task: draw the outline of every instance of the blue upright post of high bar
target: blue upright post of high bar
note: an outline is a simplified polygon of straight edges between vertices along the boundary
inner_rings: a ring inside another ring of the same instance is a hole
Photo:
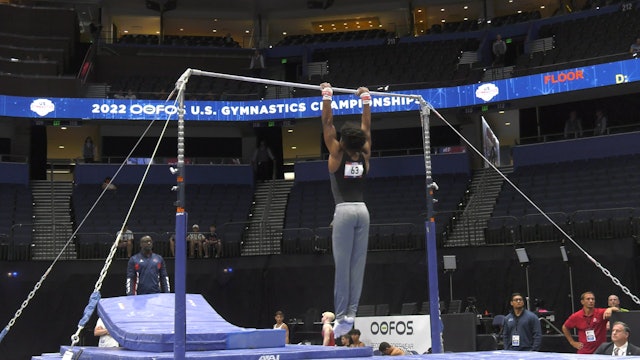
[[[175,312],[174,317],[174,359],[181,360],[185,360],[186,346],[186,233],[188,216],[185,210],[186,206],[185,188],[184,145],[184,92],[188,75],[181,77],[177,84],[178,91],[177,98],[179,102],[178,119],[177,180],[176,222],[175,235],[175,288],[174,299],[175,303],[174,308]]]
[[[439,304],[438,268],[436,236],[433,205],[433,192],[437,187],[432,178],[430,152],[429,117],[430,110],[428,105],[422,98],[420,102],[421,108],[421,116],[423,132],[423,139],[426,182],[426,196],[427,218],[425,221],[425,244],[427,259],[430,311],[431,348],[433,353],[443,353],[443,348],[441,335],[442,331]]]

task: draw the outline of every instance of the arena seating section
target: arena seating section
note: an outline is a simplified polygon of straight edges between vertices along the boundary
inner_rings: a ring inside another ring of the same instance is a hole
[[[0,225],[0,260],[25,260],[29,258],[30,250],[30,246],[32,242],[32,198],[30,189],[27,185],[21,184],[7,184],[1,183],[2,191],[0,191]]]
[[[369,239],[369,249],[374,251],[379,250],[411,250],[423,248],[424,242],[426,185],[424,176],[403,176],[368,179],[365,198],[371,219]],[[307,182],[296,182],[292,189],[288,200],[283,235],[282,249],[284,253],[306,253],[331,251],[331,230],[330,225],[333,215],[334,203],[328,181],[311,181]],[[441,187],[436,196],[438,202],[434,205],[437,239],[442,242],[442,236],[463,197],[468,185],[469,177],[465,174],[441,174],[433,178]]]
[[[394,85],[394,89],[400,89],[467,84],[480,81],[492,61],[491,46],[496,34],[501,33],[508,37],[525,39],[523,49],[519,47],[513,70],[513,74],[522,75],[629,58],[628,49],[634,37],[610,36],[618,26],[636,30],[640,24],[637,8],[626,11],[620,11],[620,4],[613,4],[597,9],[591,9],[549,18],[540,18],[540,12],[525,12],[497,17],[484,27],[475,20],[433,25],[424,36],[406,37],[381,29],[286,36],[271,49],[265,50],[266,59],[278,60],[281,49],[306,49],[313,62],[327,62],[329,71],[320,78],[299,77],[299,82],[337,81],[344,86],[373,85]],[[154,61],[165,62],[164,56],[154,56],[154,48],[161,55],[174,51],[198,52],[198,56],[215,57],[223,60],[225,51],[236,60],[231,65],[214,65],[218,68],[211,70],[212,62],[199,67],[206,70],[248,75],[248,64],[250,53],[232,53],[244,49],[225,47],[220,37],[184,36],[167,36],[163,45],[158,45],[157,35],[141,35],[129,34],[119,38],[116,44],[108,45],[120,56],[100,55],[93,81],[108,83],[113,94],[126,93],[129,89],[145,98],[164,98],[173,87],[176,77],[166,70],[173,66],[161,65],[165,71],[154,71],[155,74],[144,74],[149,61],[140,66],[129,65],[136,75],[104,74],[104,67],[119,69],[116,58],[137,48],[147,57],[152,56]],[[253,86],[237,84],[231,81],[211,80],[198,84],[194,78],[190,88],[190,98],[209,99],[256,99],[259,89]],[[460,62],[463,52],[477,53],[478,61],[468,64]],[[535,41],[549,38],[550,46],[543,47],[535,46]],[[297,91],[297,96],[306,96],[307,91]],[[181,71],[186,67],[178,66]]]
[[[597,239],[628,238],[639,233],[640,208],[637,207],[640,202],[639,188],[636,180],[640,174],[640,157],[636,155],[629,155],[601,159],[581,160],[551,164],[524,166],[517,169],[509,177],[522,191],[568,233],[578,239]],[[561,240],[564,236],[554,227],[531,205],[509,185],[505,184],[497,200],[492,217],[487,224],[486,233],[487,243],[495,243]]]
[[[48,8],[44,9],[14,6],[4,4],[0,4],[3,7],[0,12],[0,53],[0,73],[22,74],[46,76],[57,76],[65,74],[70,70],[70,65],[77,48],[79,34],[77,22],[77,15],[73,10]],[[52,27],[51,18],[55,19],[55,23]],[[20,59],[20,61],[14,61],[10,59]]]
[[[225,256],[239,256],[241,241],[251,207],[253,191],[250,185],[206,185],[196,184],[188,186],[186,202],[189,206],[189,231],[193,224],[198,224],[202,233],[209,232],[209,225],[216,225],[218,234],[224,239],[225,248],[224,252]],[[116,191],[107,191],[83,225],[77,236],[76,243],[80,254],[85,257],[104,257],[115,238],[117,232],[120,228],[137,190],[136,185],[119,185]],[[151,235],[156,241],[154,248],[163,255],[170,256],[168,245],[169,238],[175,231],[175,209],[176,193],[171,191],[169,185],[144,185],[140,193],[128,223],[129,228],[134,234],[137,241],[144,234]],[[94,185],[76,185],[73,194],[73,208],[76,226],[78,226],[98,197],[101,191],[100,186]],[[139,243],[135,242],[134,251],[138,249]]]
[[[535,12],[496,18],[489,27],[480,28],[476,20],[433,26],[425,36],[400,38],[396,33],[378,30],[308,35],[289,35],[266,53],[267,58],[282,48],[299,47],[308,49],[313,61],[328,61],[330,71],[320,79],[299,79],[312,82],[339,80],[341,85],[393,84],[400,88],[414,88],[437,84],[451,85],[478,82],[482,67],[489,65],[491,42],[498,32],[513,37],[526,36],[524,51],[516,60],[516,73],[527,74],[629,58],[628,49],[636,34],[618,29],[640,29],[639,5],[624,12],[614,0],[608,6],[543,19]],[[638,185],[633,182],[640,172],[637,154],[617,157],[517,167],[510,178],[564,229],[577,238],[592,239],[631,237],[640,233]],[[164,98],[186,65],[214,71],[248,74],[247,66],[251,50],[225,46],[218,37],[167,36],[163,45],[158,45],[155,35],[126,35],[110,45],[112,50],[97,57],[92,81],[108,83],[114,92],[134,91],[140,97]],[[27,75],[56,75],[73,73],[72,60],[78,56],[76,19],[75,14],[69,10],[16,8],[0,3],[0,72]],[[424,235],[424,181],[421,177],[407,176],[370,179],[366,194],[372,222],[370,250],[422,248]],[[283,252],[330,252],[330,224],[333,208],[329,182],[296,182],[291,192],[286,212]],[[239,245],[244,227],[224,229],[224,224],[247,222],[253,189],[249,186],[223,185],[193,185],[188,192],[191,216],[189,224],[198,223],[204,233],[210,223],[216,223],[223,236]],[[499,195],[485,234],[488,245],[520,241],[560,240],[562,235],[506,184]],[[122,219],[135,190],[132,185],[120,185],[117,191],[109,193],[87,221],[77,240],[78,248],[89,247],[95,256],[102,256],[121,224],[111,219]],[[173,231],[175,208],[171,205],[176,195],[165,186],[151,185],[144,188],[129,225],[134,232],[154,233],[163,245]],[[28,185],[8,184],[0,193],[0,259],[9,244],[30,244],[30,230],[15,225],[31,223],[31,200]],[[435,206],[438,241],[443,244],[450,223],[464,198],[469,176],[444,174],[435,179],[441,186]],[[258,95],[258,86],[219,79],[190,79],[188,98],[243,100]],[[73,195],[74,216],[77,225],[100,192],[99,186],[77,185]],[[478,65],[461,66],[458,59],[463,51],[479,52]],[[181,63],[173,56],[161,56],[174,51],[202,55]],[[533,41],[551,38],[554,45],[549,49],[532,48]],[[45,18],[57,18],[61,26],[32,26]],[[17,21],[16,11],[28,11],[31,21]],[[11,62],[10,58],[26,59],[21,62]],[[131,69],[130,73],[121,72],[123,68]]]
[[[222,47],[237,48],[241,46],[236,40],[229,43],[225,43],[224,37],[220,36],[189,36],[169,35],[165,35],[162,44],[160,44],[159,35],[130,34],[126,34],[118,39],[118,44],[147,45],[159,45],[182,46],[191,47],[195,46],[210,47]]]

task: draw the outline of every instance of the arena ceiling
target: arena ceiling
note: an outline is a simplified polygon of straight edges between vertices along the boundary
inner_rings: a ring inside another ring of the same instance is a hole
[[[381,28],[404,35],[409,33],[412,19],[417,23],[423,21],[425,29],[443,21],[450,22],[481,18],[492,13],[496,16],[513,14],[519,11],[541,11],[544,16],[551,16],[563,2],[556,0],[352,0],[175,0],[175,9],[164,13],[163,24],[164,34],[183,35],[224,35],[229,33],[244,46],[252,46],[247,39],[258,37],[267,38],[272,43],[287,34],[307,34],[320,32],[317,22],[336,23],[336,31],[358,30],[354,26],[358,19],[378,19]],[[102,9],[102,18],[116,26],[117,36],[124,34],[160,34],[160,13],[147,7],[149,1],[157,3],[160,7],[166,6],[167,0],[68,0],[63,2],[76,7],[85,26],[99,18],[98,9]]]

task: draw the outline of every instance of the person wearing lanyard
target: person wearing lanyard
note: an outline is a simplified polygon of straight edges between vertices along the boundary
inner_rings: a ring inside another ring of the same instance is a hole
[[[505,318],[503,326],[503,342],[505,350],[524,351],[538,351],[540,347],[542,337],[540,321],[534,313],[525,308],[524,297],[519,293],[512,293],[510,303],[513,309]]]
[[[584,292],[581,296],[582,309],[570,315],[563,325],[562,328],[563,333],[570,344],[576,349],[578,354],[592,354],[600,345],[606,341],[607,323],[613,311],[619,311],[617,307],[601,308],[595,308],[595,296],[593,292]],[[570,332],[573,328],[577,329],[578,335],[578,341],[574,340]]]

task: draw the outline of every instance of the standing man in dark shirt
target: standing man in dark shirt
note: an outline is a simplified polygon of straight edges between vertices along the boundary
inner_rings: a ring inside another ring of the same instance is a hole
[[[141,251],[130,258],[128,263],[126,285],[126,295],[138,295],[158,293],[162,292],[169,293],[170,289],[169,279],[164,260],[160,255],[153,253],[152,248],[153,241],[151,237],[147,235],[140,238],[140,243]]]
[[[532,312],[525,308],[524,297],[519,293],[512,293],[510,303],[513,310],[506,316],[503,327],[503,341],[505,350],[528,351],[538,351],[542,340],[541,326],[538,317]]]
[[[253,155],[252,163],[257,181],[265,181],[273,179],[273,169],[275,161],[275,158],[270,148],[266,144],[265,140],[261,140]]]
[[[363,110],[360,128],[345,126],[341,129],[341,137],[338,141],[331,108],[333,91],[329,83],[322,83],[320,87],[322,92],[322,121],[324,142],[329,151],[328,168],[334,200],[336,205],[332,225],[332,242],[335,267],[334,292],[335,324],[333,329],[336,339],[352,330],[362,289],[366,260],[369,232],[370,216],[363,197],[365,183],[364,179],[369,171],[369,164],[371,145],[370,129],[371,125],[371,98],[368,88],[360,87],[355,94],[361,98]]]

